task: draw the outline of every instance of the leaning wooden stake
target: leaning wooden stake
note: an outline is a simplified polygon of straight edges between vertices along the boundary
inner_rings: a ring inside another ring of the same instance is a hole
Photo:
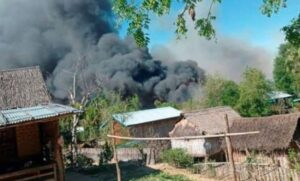
[[[121,171],[119,166],[117,154],[115,142],[115,138],[112,138],[112,144],[114,156],[116,168],[117,176],[117,181],[121,181]],[[112,122],[112,134],[114,134],[114,126]]]
[[[232,148],[231,141],[229,136],[225,136],[225,138],[227,149],[228,156],[232,172],[233,172],[233,177],[234,181],[237,181],[237,178],[235,166],[233,157]],[[225,114],[226,129],[226,133],[229,133],[229,123],[227,114]]]

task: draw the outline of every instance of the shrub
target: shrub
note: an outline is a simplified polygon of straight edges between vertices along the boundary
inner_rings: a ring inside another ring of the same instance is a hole
[[[103,149],[100,154],[99,157],[100,158],[99,163],[100,166],[104,164],[107,164],[113,157],[113,152],[112,147],[107,143],[109,142],[105,142],[105,145],[104,143]]]
[[[92,166],[94,162],[93,159],[89,158],[82,154],[78,154],[77,161],[79,167],[82,168],[87,168]]]
[[[189,167],[193,164],[193,160],[192,156],[188,155],[185,150],[181,149],[169,149],[171,150],[166,150],[162,152],[161,157],[162,161],[167,163],[176,167],[180,167],[185,168]]]

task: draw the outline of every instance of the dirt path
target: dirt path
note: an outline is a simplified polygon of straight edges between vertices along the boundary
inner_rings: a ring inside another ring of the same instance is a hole
[[[154,169],[160,170],[168,174],[173,175],[182,175],[193,181],[217,181],[214,179],[201,177],[199,174],[193,174],[188,171],[185,169],[181,169],[170,166],[167,164],[162,163],[160,164],[159,164],[152,165],[148,166]]]

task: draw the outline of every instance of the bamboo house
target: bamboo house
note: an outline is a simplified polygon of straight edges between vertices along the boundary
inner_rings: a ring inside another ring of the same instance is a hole
[[[294,114],[289,114],[270,116],[266,117],[248,118],[241,118],[234,120],[229,132],[239,132],[256,131],[260,131],[260,134],[248,135],[236,136],[231,138],[233,150],[234,150],[234,158],[235,162],[244,162],[248,159],[251,158],[257,162],[267,164],[275,164],[284,167],[289,167],[288,154],[288,150],[292,147],[295,151],[299,152],[300,148],[300,140],[299,113],[292,113]]]
[[[173,130],[169,133],[170,137],[198,136],[209,134],[217,134],[224,133],[226,129],[225,114],[229,115],[228,116],[230,125],[232,124],[232,120],[236,118],[240,118],[240,115],[230,107],[217,107],[211,108],[198,110],[184,113],[184,118],[179,122],[175,126]],[[222,139],[218,138],[207,138],[205,139],[179,140],[171,140],[172,148],[181,148],[185,150],[194,157],[208,157],[222,151]]]
[[[58,124],[59,119],[63,117],[79,113],[79,111],[71,107],[52,103],[40,70],[38,67],[25,68],[10,70],[0,71],[0,180],[32,180],[41,179],[64,180],[64,167],[61,152],[62,143],[61,143]]]

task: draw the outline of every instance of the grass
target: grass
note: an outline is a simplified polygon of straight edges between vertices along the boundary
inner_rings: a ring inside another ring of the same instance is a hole
[[[177,175],[172,175],[172,176],[162,172],[158,172],[160,173],[149,174],[151,175],[146,176],[136,179],[132,179],[129,181],[190,181],[190,180],[184,177],[185,176]]]
[[[128,163],[120,163],[121,170],[122,176],[122,181],[191,181],[184,177],[185,176],[177,175],[171,176],[171,175],[164,173],[158,170],[154,169],[144,166]],[[98,180],[103,181],[115,181],[116,179],[116,174],[115,165],[113,164],[107,164],[109,165],[99,167],[97,166],[92,167],[79,170],[79,173],[95,178]]]

